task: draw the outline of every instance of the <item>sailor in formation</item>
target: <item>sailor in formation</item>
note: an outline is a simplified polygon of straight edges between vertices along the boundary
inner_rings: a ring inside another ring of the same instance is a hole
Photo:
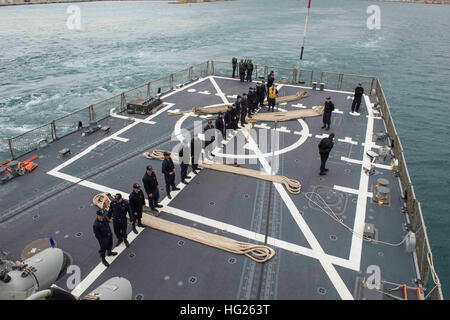
[[[331,97],[327,97],[324,105],[323,122],[323,126],[321,127],[322,129],[326,128],[326,130],[329,130],[330,129],[331,119],[332,112],[333,112],[335,108],[333,102],[331,101]]]
[[[249,112],[248,112],[250,116],[252,115],[256,112],[257,104],[257,98],[256,91],[253,89],[255,88],[250,87],[249,90],[248,96]]]
[[[152,212],[152,213],[157,214],[159,210],[155,209],[164,207],[158,203],[160,195],[159,194],[159,185],[155,174],[152,167],[150,165],[146,167],[146,172],[143,177],[142,180],[144,188],[148,198],[150,208]]]
[[[263,80],[261,84],[257,82],[256,89],[257,98],[258,102],[258,106],[261,108],[263,107],[265,98],[266,98],[266,94],[267,90],[266,91],[265,81]]]
[[[359,83],[357,87],[355,89],[354,96],[351,108],[351,112],[354,113],[354,112],[359,113],[360,106],[362,97],[364,93],[364,90],[361,83]]]
[[[223,113],[221,112],[219,112],[218,117],[215,121],[215,128],[220,132],[222,136],[220,139],[222,141],[224,138],[225,140],[225,125],[223,117]]]
[[[228,106],[224,117],[225,127],[226,130],[232,129],[233,123],[232,125],[233,119],[233,115],[232,106]]]
[[[104,214],[104,210],[98,209],[96,213],[97,215],[93,225],[93,232],[99,243],[100,247],[99,251],[102,262],[107,268],[111,265],[106,261],[105,255],[112,256],[117,255],[117,252],[113,252],[112,249],[113,241],[112,234],[109,223],[107,219]]]
[[[208,146],[214,142],[215,140],[215,129],[213,123],[212,125],[212,120],[208,120],[207,126],[203,129],[203,133],[205,138],[204,147],[206,153],[210,153],[206,155],[208,156],[210,155],[214,156],[214,154],[212,152],[208,151]]]
[[[272,70],[268,76],[267,84],[267,88],[269,88],[274,84],[275,80],[274,70],[273,72]]]
[[[326,162],[333,147],[334,143],[333,144],[333,139],[335,136],[332,132],[327,138],[323,138],[318,145],[320,157],[321,158],[320,175],[325,175],[328,170],[326,167]]]
[[[243,60],[241,58],[239,65],[239,70],[240,82],[244,82],[245,81],[246,67]]]
[[[191,152],[191,156],[192,172],[197,175],[197,170],[199,170],[198,165],[202,151],[202,144],[199,138],[198,134],[195,134],[193,138],[191,140],[190,146]]]
[[[145,204],[145,198],[140,186],[137,182],[133,186],[133,191],[130,193],[129,198],[129,202],[132,213],[134,217],[132,221],[132,223],[133,231],[136,235],[138,232],[136,228],[136,222],[139,227],[143,227],[141,220],[142,218],[143,208]]]
[[[128,248],[129,244],[127,238],[127,213],[130,220],[129,224],[132,225],[134,220],[134,215],[133,215],[128,201],[122,198],[122,194],[117,193],[114,200],[110,204],[109,209],[107,215],[108,219],[113,222],[113,226],[114,232],[118,240],[115,246],[119,246],[123,241]]]
[[[170,192],[172,188],[172,191],[176,191],[181,190],[175,186],[175,167],[172,159],[169,152],[164,152],[164,159],[162,165],[162,173],[164,174],[167,197],[170,199],[172,199]]]
[[[235,74],[237,65],[237,59],[238,58],[234,57],[232,59],[232,78],[235,78]]]
[[[247,79],[246,77],[247,82],[252,82],[252,75],[254,67],[251,59],[249,59],[247,63]]]
[[[188,142],[184,139],[178,153],[180,161],[181,181],[182,183],[187,185],[186,179],[190,179],[191,177],[187,175],[187,170],[189,165],[190,157],[190,152]]]
[[[243,126],[244,127],[247,122],[245,120],[247,116],[248,112],[248,107],[249,109],[247,94],[243,92],[243,96],[241,102],[241,112],[240,116],[241,126]],[[249,117],[251,117],[250,114]]]

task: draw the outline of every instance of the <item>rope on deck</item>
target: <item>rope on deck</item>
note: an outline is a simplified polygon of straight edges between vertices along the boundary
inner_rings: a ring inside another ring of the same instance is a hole
[[[295,194],[299,194],[301,190],[301,185],[299,181],[282,176],[279,175],[269,174],[256,170],[211,162],[212,163],[207,163],[204,161],[199,161],[199,167],[202,168],[246,176],[259,179],[273,182],[283,184],[290,193]],[[145,158],[151,159],[164,160],[164,150],[154,150],[151,153],[147,152],[143,154]],[[171,159],[175,162],[179,162],[179,159],[177,155],[173,155]]]
[[[271,259],[275,255],[275,251],[269,246],[252,244],[238,241],[194,228],[180,224],[172,222],[143,213],[141,222],[148,227],[178,236],[232,253],[241,255],[245,255],[256,262],[263,263]],[[106,209],[105,201],[109,200],[108,193],[101,193],[93,197],[93,204],[102,209]]]
[[[263,263],[271,259],[275,255],[275,251],[269,246],[252,244],[238,241],[222,236],[203,231],[195,228],[172,222],[146,214],[143,214],[141,221],[145,225],[151,228],[165,232],[191,240],[212,247],[232,253],[246,256],[256,262]]]
[[[276,121],[278,122],[283,121],[287,121],[302,118],[319,116],[323,114],[324,108],[323,106],[317,106],[310,109],[279,112],[268,112],[255,114],[251,118],[247,117],[246,121],[250,123],[261,122],[265,122]]]

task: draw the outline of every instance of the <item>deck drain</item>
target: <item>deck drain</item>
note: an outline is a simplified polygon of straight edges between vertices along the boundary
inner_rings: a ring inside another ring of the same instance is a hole
[[[35,193],[39,192],[39,189],[34,189],[33,192]]]
[[[235,264],[236,262],[236,258],[232,257],[228,259],[228,263],[231,264]]]
[[[135,253],[130,253],[128,257],[130,258],[128,259],[134,259],[136,255]]]
[[[335,241],[339,238],[335,235],[330,235],[330,239],[333,241]]]
[[[384,253],[380,251],[379,253],[378,251],[378,256],[383,257],[384,255]]]
[[[76,234],[75,232],[75,237],[80,237],[84,234],[81,232],[77,232]]]
[[[298,159],[293,160],[297,163],[301,161]]]
[[[85,207],[86,206],[82,205],[78,208],[80,209],[84,209]]]
[[[320,286],[317,290],[317,291],[320,295],[324,295],[328,292],[327,291],[325,288],[321,287]]]
[[[244,198],[247,199],[251,198],[250,197],[250,195],[248,194],[244,194]]]
[[[210,202],[209,203],[210,206],[215,206],[216,203],[212,201]]]
[[[189,283],[191,284],[195,284],[197,282],[197,278],[195,276],[191,276],[189,279]]]
[[[135,296],[135,300],[143,300],[144,296],[142,293],[140,293]]]
[[[178,246],[184,246],[185,242],[184,240],[179,240],[178,242]]]
[[[33,216],[33,220],[35,220],[39,219],[40,216],[41,215],[37,214]]]

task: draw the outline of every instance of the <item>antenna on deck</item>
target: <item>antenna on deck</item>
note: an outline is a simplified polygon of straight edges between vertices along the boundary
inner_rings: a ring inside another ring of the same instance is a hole
[[[307,31],[307,27],[309,18],[309,14],[311,5],[311,0],[308,0],[308,8],[306,18],[305,20],[304,33],[301,50],[300,56],[298,64],[297,73],[297,82],[300,82],[300,75],[301,65],[303,58],[304,47]]]

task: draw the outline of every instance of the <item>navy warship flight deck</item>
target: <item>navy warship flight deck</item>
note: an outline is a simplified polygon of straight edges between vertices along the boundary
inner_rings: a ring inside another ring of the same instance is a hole
[[[4,164],[10,169],[3,170],[0,201],[1,245],[5,253],[1,261],[21,260],[33,265],[33,256],[58,248],[64,251],[62,269],[54,284],[76,298],[96,299],[108,297],[108,288],[126,286],[124,299],[195,299],[260,300],[287,299],[408,300],[442,299],[441,284],[434,270],[432,256],[420,205],[415,197],[402,148],[378,77],[282,68],[254,64],[253,80],[244,82],[232,77],[232,63],[211,60],[169,75],[57,119],[32,131],[8,140],[12,161]],[[98,207],[106,208],[117,194],[127,201],[135,183],[142,185],[142,178],[150,165],[158,180],[161,206],[158,214],[150,209],[147,196],[141,226],[136,226],[136,233],[128,226],[128,246],[123,242],[113,249],[115,256],[106,256],[109,267],[100,261],[93,225]],[[272,70],[275,76],[274,84],[278,92],[275,113],[269,112],[266,105],[256,109],[254,115],[216,139],[201,157],[196,175],[189,166],[187,184],[181,182],[178,158],[181,143],[197,134],[202,144],[209,139],[203,129],[209,120],[217,120],[217,110],[232,104],[252,87],[266,80]],[[159,151],[169,151],[175,163],[175,186],[168,197]],[[325,170],[320,170],[319,143],[332,134],[334,142]],[[359,112],[349,112],[358,82],[364,89]],[[335,106],[328,126],[323,125],[323,107],[328,97]],[[3,271],[0,287],[4,297],[15,279]],[[295,114],[294,119],[287,121],[277,118],[276,113]],[[75,267],[80,269],[80,281],[74,281]]]

